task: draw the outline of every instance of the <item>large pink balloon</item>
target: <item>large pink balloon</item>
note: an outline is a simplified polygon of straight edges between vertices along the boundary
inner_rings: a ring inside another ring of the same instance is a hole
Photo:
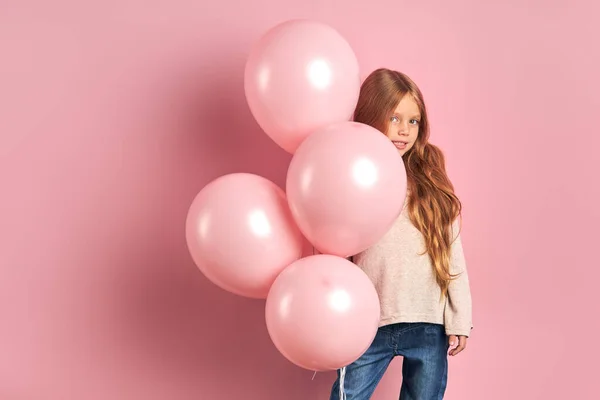
[[[407,176],[402,158],[395,147],[384,134],[368,125],[354,122],[344,122],[330,125],[317,131],[304,141],[294,155],[288,169],[286,190],[291,210],[298,225],[306,238],[322,253],[345,257],[359,253],[377,242],[389,229],[401,212],[406,195]]]
[[[334,370],[350,364],[361,356],[371,344],[376,334],[380,319],[380,307],[378,295],[371,281],[361,269],[346,259],[330,255],[315,255],[296,261],[282,272],[274,283],[267,298],[265,313],[268,332],[276,348],[291,362],[305,369],[316,371]]]
[[[189,251],[195,263],[208,279],[225,290],[245,297],[265,299],[272,283],[280,272],[291,263],[302,256],[303,238],[290,213],[283,190],[266,178],[248,173],[236,173],[222,176],[211,182],[202,189],[193,201],[188,213],[186,224],[186,237]]]
[[[333,28],[325,24],[307,20],[291,20],[279,24],[267,31],[253,47],[247,61],[245,72],[245,94],[251,111],[259,125],[277,144],[290,153],[294,153],[299,144],[314,130],[330,123],[349,120],[357,103],[360,87],[360,77],[358,61],[348,42]]]

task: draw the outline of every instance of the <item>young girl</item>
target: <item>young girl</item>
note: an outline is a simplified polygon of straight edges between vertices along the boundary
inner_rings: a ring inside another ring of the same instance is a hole
[[[428,142],[429,126],[423,96],[414,82],[402,73],[386,69],[378,69],[369,76],[362,85],[353,120],[376,127],[391,140],[403,158],[408,179],[407,199],[403,211],[391,229],[376,245],[353,257],[353,261],[370,277],[379,295],[381,306],[381,318],[380,327],[370,348],[356,361],[339,372],[331,392],[330,400],[340,400],[340,393],[349,400],[369,400],[394,356],[403,356],[401,400],[442,400],[446,389],[448,364],[447,355],[454,356],[464,350],[472,327],[471,316],[471,297],[468,278],[459,231],[461,204],[445,171],[444,156],[438,148]]]

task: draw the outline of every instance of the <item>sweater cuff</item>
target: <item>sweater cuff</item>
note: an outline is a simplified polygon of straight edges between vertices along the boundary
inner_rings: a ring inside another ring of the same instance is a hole
[[[449,336],[453,335],[456,336],[461,336],[470,337],[471,330],[473,329],[472,327],[469,329],[454,327],[446,327],[446,335]]]

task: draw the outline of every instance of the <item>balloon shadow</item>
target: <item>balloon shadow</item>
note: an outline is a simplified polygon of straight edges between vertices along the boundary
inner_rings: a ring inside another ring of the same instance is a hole
[[[152,199],[154,211],[145,231],[132,226],[136,222],[125,220],[115,239],[121,244],[112,256],[112,267],[104,273],[112,275],[102,281],[119,283],[103,289],[110,294],[111,319],[115,326],[113,334],[121,347],[126,348],[132,367],[143,369],[149,379],[158,378],[175,388],[173,398],[210,399],[250,398],[255,399],[289,399],[324,398],[329,391],[330,379],[321,374],[311,383],[313,373],[294,366],[279,353],[271,342],[264,321],[264,301],[247,299],[225,292],[208,281],[194,265],[187,250],[184,227],[188,208],[198,191],[217,176],[234,172],[248,172],[262,175],[283,187],[290,155],[284,152],[262,132],[254,120],[246,104],[243,87],[243,62],[229,62],[226,57],[207,70],[187,68],[160,95],[162,101],[157,104],[156,131],[148,133],[165,137],[164,130],[168,131],[161,150],[164,176],[153,183],[158,199]]]
[[[228,58],[214,61],[207,72],[193,68],[183,72],[179,81],[166,97],[171,99],[170,103],[178,104],[177,111],[170,114],[171,124],[177,126],[175,138],[170,144],[176,147],[172,149],[179,157],[184,156],[191,158],[193,171],[202,171],[208,179],[232,172],[245,172],[259,174],[283,187],[291,155],[282,149],[263,132],[253,117],[246,101],[244,90],[244,63],[240,60],[232,60]]]

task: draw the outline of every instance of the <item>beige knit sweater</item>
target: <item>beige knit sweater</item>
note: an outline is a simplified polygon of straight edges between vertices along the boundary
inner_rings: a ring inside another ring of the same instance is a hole
[[[469,336],[472,326],[472,306],[468,275],[457,221],[453,227],[456,239],[452,244],[451,274],[461,275],[450,283],[447,297],[441,299],[441,291],[435,279],[435,273],[428,255],[423,253],[425,248],[423,236],[411,222],[408,215],[407,202],[405,203],[404,209],[387,234],[376,244],[365,251],[353,256],[352,260],[366,273],[374,284],[380,298],[381,312],[380,326],[401,322],[426,322],[444,324],[447,335],[460,335]]]

